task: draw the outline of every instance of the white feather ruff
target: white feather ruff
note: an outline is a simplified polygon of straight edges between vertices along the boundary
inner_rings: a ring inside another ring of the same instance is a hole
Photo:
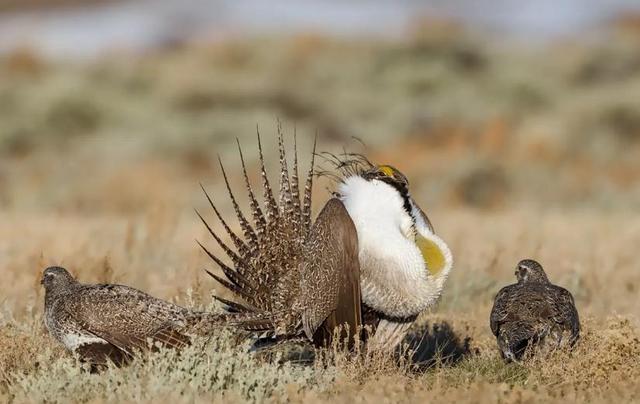
[[[368,181],[358,176],[353,176],[344,180],[339,187],[339,194],[356,227],[358,237],[362,296],[364,303],[376,310],[393,317],[408,317],[422,312],[434,303],[440,295],[453,263],[451,252],[443,240],[431,232],[414,205],[413,209],[416,220],[414,229],[412,217],[403,209],[403,199],[396,189],[386,183],[376,180]],[[427,269],[422,255],[414,240],[415,230],[424,237],[433,241],[441,249],[445,259],[445,267],[436,276],[432,276]]]

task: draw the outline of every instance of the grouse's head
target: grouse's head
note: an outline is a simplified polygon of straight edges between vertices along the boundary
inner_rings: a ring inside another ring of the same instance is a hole
[[[361,177],[368,181],[379,181],[389,185],[395,189],[399,193],[402,198],[403,203],[403,207],[408,214],[412,216],[412,206],[409,194],[409,182],[405,175],[391,165],[379,165],[378,166],[374,166],[367,170],[361,173]]]
[[[49,290],[53,288],[57,288],[64,287],[76,282],[72,275],[64,268],[55,266],[53,266],[45,269],[41,280],[41,284],[44,285],[45,289]]]
[[[390,165],[376,165],[362,172],[361,176],[368,180],[376,179],[387,183],[391,185],[395,188],[401,188],[403,191],[407,189],[409,184],[408,180],[404,174],[394,167]]]
[[[520,261],[516,267],[515,274],[519,283],[532,282],[542,282],[544,283],[549,282],[547,277],[541,264],[534,260],[530,259],[526,259]]]

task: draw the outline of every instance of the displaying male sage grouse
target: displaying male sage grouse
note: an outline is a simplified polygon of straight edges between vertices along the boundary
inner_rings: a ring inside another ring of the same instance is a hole
[[[564,288],[551,284],[540,264],[533,260],[527,259],[519,262],[515,272],[517,283],[502,288],[496,296],[490,319],[490,327],[497,340],[498,345],[504,359],[508,361],[520,360],[529,347],[545,347],[550,349],[566,345],[573,346],[579,337],[580,326],[578,314],[571,293]]]
[[[260,206],[249,181],[241,149],[238,144],[244,180],[250,204],[252,224],[243,214],[232,192],[224,167],[220,164],[229,195],[242,229],[243,237],[233,233],[208,195],[207,199],[235,247],[235,251],[224,243],[202,217],[198,214],[213,237],[233,262],[233,268],[228,266],[201,244],[206,253],[220,266],[228,281],[209,273],[240,299],[242,303],[219,298],[228,308],[227,323],[276,341],[304,336],[318,345],[328,342],[337,327],[342,326],[343,334],[353,341],[363,324],[370,324],[376,329],[369,342],[380,348],[393,348],[401,341],[416,316],[434,303],[439,296],[452,265],[451,253],[446,245],[434,232],[429,220],[409,195],[407,179],[397,170],[389,166],[376,166],[360,155],[346,155],[342,158],[328,158],[336,164],[338,184],[336,195],[326,203],[314,223],[311,218],[311,205],[314,168],[315,145],[302,196],[299,184],[297,152],[294,144],[294,160],[290,177],[282,134],[279,130],[280,185],[277,201],[267,177],[259,135],[258,144],[264,205]]]
[[[190,343],[188,333],[199,331],[201,324],[214,323],[216,316],[187,309],[153,297],[141,291],[127,286],[110,284],[99,284],[95,285],[79,283],[68,271],[60,267],[50,267],[45,270],[41,281],[45,289],[45,324],[50,333],[69,350],[76,354],[95,369],[107,364],[108,359],[118,366],[129,363],[138,350],[156,349],[160,345],[177,348],[181,348]]]

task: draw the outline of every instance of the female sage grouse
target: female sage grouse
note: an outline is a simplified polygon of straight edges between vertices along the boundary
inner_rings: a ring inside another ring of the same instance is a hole
[[[50,267],[45,270],[41,281],[45,289],[45,324],[50,333],[69,350],[77,354],[85,362],[98,367],[106,364],[108,360],[119,366],[128,363],[134,356],[137,350],[155,349],[160,345],[179,348],[189,344],[188,333],[201,332],[200,324],[215,322],[215,315],[193,311],[153,297],[139,290],[122,285],[104,284],[93,285],[79,283],[66,269],[59,267]]]
[[[570,292],[563,288],[550,283],[541,265],[533,260],[527,259],[519,262],[515,272],[517,283],[502,288],[496,296],[490,319],[490,327],[496,338],[503,357],[508,361],[520,360],[527,349],[534,346],[553,348],[563,345],[563,341],[573,346],[578,339],[580,327],[578,314],[574,304],[574,300]]]
[[[204,251],[222,268],[227,280],[209,273],[240,299],[241,303],[218,298],[229,307],[226,323],[269,338],[274,342],[305,336],[317,344],[325,344],[339,326],[352,342],[364,324],[370,324],[376,329],[369,342],[380,348],[394,348],[402,339],[416,316],[432,305],[439,296],[452,265],[452,257],[447,245],[435,234],[427,217],[409,195],[407,178],[391,166],[376,166],[360,155],[344,155],[344,159],[332,158],[337,170],[338,188],[312,224],[311,201],[314,170],[315,145],[308,174],[302,195],[299,186],[297,152],[294,144],[294,160],[290,177],[282,133],[279,129],[280,180],[278,198],[274,196],[267,176],[259,135],[258,144],[264,205],[260,206],[249,181],[241,149],[238,144],[245,185],[251,210],[252,224],[243,214],[232,192],[224,169],[221,165],[228,192],[242,230],[242,238],[231,230],[205,191],[213,210],[233,243],[235,250],[226,245],[198,213],[208,230],[233,263],[233,269],[203,246]]]

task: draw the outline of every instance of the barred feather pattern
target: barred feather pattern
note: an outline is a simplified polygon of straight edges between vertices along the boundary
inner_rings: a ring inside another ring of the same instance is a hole
[[[311,224],[311,201],[314,167],[313,156],[304,189],[303,198],[301,202],[298,172],[297,142],[294,142],[294,153],[293,174],[290,179],[283,132],[279,124],[278,129],[278,141],[280,169],[280,182],[278,198],[274,197],[266,172],[261,142],[258,133],[258,147],[264,206],[260,206],[251,185],[239,141],[238,146],[246,190],[253,219],[253,225],[248,222],[235,199],[222,163],[221,167],[227,191],[243,233],[243,237],[235,234],[221,216],[211,197],[203,190],[216,216],[237,251],[231,249],[209,223],[197,212],[208,231],[233,264],[232,269],[206,247],[199,243],[205,252],[221,269],[227,279],[206,271],[244,303],[233,302],[215,297],[229,308],[224,322],[251,332],[259,332],[277,336],[293,334],[301,325],[300,269],[303,257],[304,242],[308,236]]]
[[[308,232],[311,226],[311,214],[312,192],[314,169],[315,159],[316,153],[317,137],[315,138],[313,147],[311,164],[310,167],[305,185],[303,203],[301,211],[302,221],[302,227]]]
[[[257,238],[258,243],[263,238],[266,228],[266,220],[257,200],[249,180],[241,147],[238,139],[236,139],[238,147],[238,151],[240,157],[245,185],[249,199],[251,209],[255,228],[256,226]],[[253,243],[250,247],[252,251],[253,255],[257,247],[257,243]]]
[[[298,158],[297,149],[297,135],[295,127],[294,129],[294,159],[292,176],[291,181],[291,189],[293,204],[293,211],[299,221],[301,217],[300,193],[299,184]]]
[[[273,194],[265,167],[264,158],[260,136],[259,132],[257,132],[257,136],[259,155],[259,159],[261,167],[261,173],[263,189],[263,195],[265,204],[265,208],[267,212],[267,220],[268,224],[276,222],[278,215],[278,205],[274,198]]]

